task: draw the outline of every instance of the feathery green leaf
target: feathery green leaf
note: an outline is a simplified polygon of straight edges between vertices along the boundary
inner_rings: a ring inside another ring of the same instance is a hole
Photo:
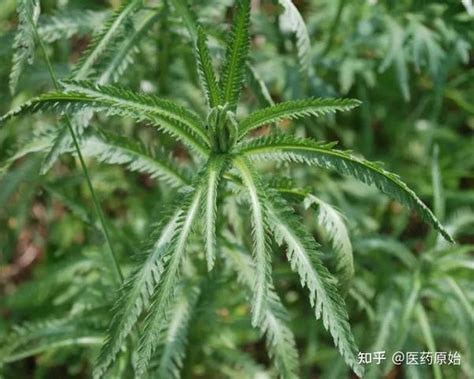
[[[96,327],[83,316],[79,315],[74,317],[68,317],[28,323],[16,328],[2,343],[0,350],[0,364],[12,362],[36,355],[49,350],[71,346],[76,346],[83,345],[87,346],[100,344],[103,338],[101,328]]]
[[[189,5],[186,0],[170,0],[176,12],[182,19],[189,33],[193,40],[196,40],[198,36],[198,25],[197,16]]]
[[[62,81],[66,93],[70,92],[84,95],[100,106],[102,104],[109,107],[116,107],[125,111],[126,115],[128,110],[134,113],[138,116],[142,113],[155,115],[166,120],[174,121],[185,127],[189,134],[193,134],[198,137],[203,141],[207,143],[208,139],[203,123],[199,117],[191,111],[171,101],[162,99],[151,95],[147,95],[131,91],[119,86],[105,86],[96,85],[89,81]],[[116,113],[112,110],[112,114]],[[116,114],[120,114],[119,110]]]
[[[264,208],[265,204],[264,200],[265,194],[262,186],[261,179],[245,158],[240,157],[235,159],[233,163],[238,170],[242,178],[243,183],[247,190],[252,214],[252,233],[254,242],[253,251],[253,255],[256,271],[254,296],[252,302],[252,324],[255,326],[259,324],[263,315],[263,309],[265,308],[268,297],[269,286],[271,285],[271,258],[269,252],[269,240],[267,230],[268,229],[266,212]]]
[[[289,316],[278,295],[274,290],[270,289],[268,296],[267,305],[260,328],[266,334],[267,338],[266,344],[278,372],[282,379],[294,379],[298,378],[298,353],[294,336],[291,330],[288,326]]]
[[[65,10],[53,15],[39,18],[38,33],[42,40],[46,42],[51,43],[61,39],[67,39],[75,35],[84,35],[96,29],[103,24],[105,19],[108,15],[108,12],[101,11],[81,10]]]
[[[163,346],[160,352],[159,366],[157,372],[159,378],[167,378],[178,379],[181,377],[180,372],[182,368],[186,352],[187,337],[189,330],[192,317],[200,295],[200,289],[196,286],[192,287],[184,286],[175,303],[167,314],[166,319],[168,323],[164,336]]]
[[[126,0],[120,8],[111,15],[97,35],[93,37],[86,50],[77,64],[73,74],[74,79],[79,80],[86,79],[90,74],[93,66],[106,51],[112,49],[114,45],[114,43],[120,35],[124,35],[123,27],[128,19],[142,6],[143,0]]]
[[[301,71],[307,71],[310,64],[310,39],[309,34],[302,16],[292,1],[293,0],[278,0],[280,4],[284,9],[283,13],[280,17],[280,27],[285,30],[287,29],[296,34],[296,45]]]
[[[134,61],[134,57],[139,50],[137,45],[146,33],[148,33],[153,25],[160,17],[160,13],[155,11],[156,12],[150,12],[143,16],[136,28],[124,38],[116,48],[112,50],[98,66],[97,72],[99,73],[98,78],[98,84],[103,84],[114,83],[118,81],[127,69]]]
[[[217,155],[211,157],[208,166],[209,172],[207,186],[207,192],[203,199],[203,203],[202,205],[205,223],[205,243],[207,266],[210,272],[213,268],[216,256],[216,228],[217,206],[217,192],[222,173],[227,163],[226,159]]]
[[[207,45],[207,37],[204,30],[199,25],[198,30],[198,37],[196,43],[196,53],[198,65],[198,70],[202,85],[204,89],[209,106],[213,108],[222,103],[222,97],[221,93],[212,63]]]
[[[285,135],[283,136],[258,138],[241,144],[238,152],[251,159],[258,160],[265,160],[299,162],[334,170],[342,174],[351,176],[369,185],[373,185],[386,194],[415,211],[427,222],[434,226],[447,240],[453,242],[452,238],[430,210],[406,184],[396,175],[383,169],[380,165],[355,156],[345,151],[333,149],[331,144],[322,144],[309,139],[301,139]]]
[[[338,277],[344,287],[352,278],[354,274],[354,267],[352,246],[347,228],[344,222],[343,217],[337,210],[327,203],[312,194],[309,194],[304,201],[307,209],[313,204],[317,204],[318,208],[318,222],[327,233],[329,238],[331,241],[336,254],[336,266],[338,273]]]
[[[51,147],[53,143],[54,136],[51,132],[47,134],[38,136],[34,138],[30,141],[18,147],[14,153],[0,164],[0,178],[4,174],[13,163],[19,159],[24,157],[29,154],[34,153],[38,153],[47,151]]]
[[[48,93],[32,99],[0,118],[0,124],[13,117],[21,114],[48,110],[55,111],[60,114],[88,109],[104,110],[110,115],[118,115],[132,118],[137,121],[147,121],[161,129],[181,139],[190,146],[203,154],[207,154],[206,144],[208,144],[208,138],[201,121],[198,116],[186,109],[170,101],[161,99],[153,96],[136,93],[117,86],[100,86],[87,81],[70,81],[64,83],[67,92],[57,93]]]
[[[113,317],[108,330],[107,337],[103,345],[94,370],[94,377],[99,378],[103,377],[107,370],[113,362],[144,308],[148,306],[155,287],[161,280],[164,270],[164,260],[169,245],[172,240],[176,230],[179,226],[182,209],[179,208],[169,215],[163,217],[164,221],[156,229],[153,233],[148,243],[149,246],[145,248],[142,260],[134,271],[126,280],[122,286],[118,300],[115,305],[113,311]]]
[[[270,124],[285,119],[298,119],[313,116],[319,116],[340,111],[347,111],[359,105],[360,101],[353,99],[317,98],[309,98],[311,99],[294,100],[276,104],[272,106],[255,111],[240,122],[239,138],[243,137],[250,131],[263,125]]]
[[[279,375],[285,379],[297,378],[298,364],[298,352],[296,348],[295,338],[291,330],[287,325],[289,317],[287,312],[277,294],[273,288],[269,288],[267,301],[264,305],[263,316],[261,321],[258,325],[261,331],[266,337],[268,350]],[[255,288],[255,271],[252,260],[248,255],[241,252],[244,248],[240,248],[234,244],[227,246],[224,256],[229,260],[231,266],[237,273],[240,281],[247,287],[250,292],[254,292]]]
[[[65,120],[61,120],[59,123],[59,128],[56,132],[53,140],[49,150],[44,158],[40,170],[40,174],[44,175],[50,170],[59,157],[59,156],[72,148],[73,142],[71,134]],[[72,127],[75,128],[76,124],[72,124]]]
[[[224,102],[236,106],[240,96],[240,92],[245,78],[246,62],[248,58],[250,41],[249,31],[250,11],[250,0],[238,0],[237,8],[234,17],[233,23],[226,46],[226,55],[220,78],[220,89],[221,87]]]
[[[40,14],[40,5],[39,0],[17,0],[18,26],[18,30],[14,42],[14,53],[12,61],[12,68],[10,73],[9,82],[10,92],[14,95],[18,82],[19,78],[26,64],[33,65],[36,33],[34,29]]]
[[[315,309],[316,319],[322,317],[324,326],[331,334],[335,344],[348,365],[352,368],[357,375],[362,376],[363,368],[357,363],[357,354],[358,350],[351,331],[343,298],[339,294],[333,278],[321,261],[320,254],[316,249],[318,245],[307,231],[302,227],[302,223],[281,197],[274,191],[270,194],[269,205],[270,220],[278,243],[287,245],[287,256],[293,270],[299,274],[302,286],[306,285],[309,291],[311,304]]]
[[[181,188],[191,184],[184,170],[170,157],[166,158],[167,154],[162,151],[158,154],[150,151],[139,143],[135,143],[124,137],[103,132],[99,133],[87,133],[81,140],[81,149],[84,156],[94,157],[101,162],[112,164],[119,164],[126,165],[129,170],[148,174],[153,178],[160,178],[168,184],[177,188]]]
[[[251,88],[254,94],[259,102],[261,106],[269,107],[274,105],[274,102],[265,83],[259,74],[254,67],[247,63],[247,80],[249,88]]]
[[[170,303],[174,295],[177,283],[179,279],[180,269],[186,255],[187,245],[188,239],[198,212],[203,190],[202,184],[201,184],[189,194],[182,211],[179,217],[173,238],[166,250],[164,264],[159,285],[153,294],[152,301],[138,345],[136,367],[137,376],[141,376],[145,373],[151,357],[159,342],[159,337],[164,326],[163,319],[166,315]]]

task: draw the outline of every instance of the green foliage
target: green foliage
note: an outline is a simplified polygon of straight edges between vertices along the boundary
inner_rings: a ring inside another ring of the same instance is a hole
[[[136,369],[138,377],[144,374],[151,358],[152,354],[156,348],[160,333],[163,327],[162,319],[165,317],[172,299],[173,299],[178,281],[181,267],[186,256],[187,244],[195,219],[199,212],[199,206],[203,193],[202,184],[188,195],[183,208],[178,217],[175,231],[171,240],[166,248],[166,257],[167,259],[164,263],[163,273],[157,290],[155,291],[151,300],[151,304],[138,345]]]
[[[140,19],[138,24],[128,36],[121,41],[118,47],[114,49],[110,49],[111,51],[100,65],[97,70],[100,74],[98,80],[99,84],[106,84],[110,82],[117,82],[121,78],[128,67],[135,62],[138,51],[137,45],[146,33],[148,33],[150,29],[160,16],[160,14],[156,12],[149,12]]]
[[[177,301],[168,313],[167,318],[169,322],[164,338],[163,347],[160,353],[161,357],[157,372],[159,377],[180,378],[183,364],[186,354],[187,336],[195,307],[201,292],[198,287],[183,287]]]
[[[134,273],[132,273],[123,285],[117,303],[116,301],[114,316],[110,324],[109,331],[107,338],[102,348],[95,371],[95,376],[101,376],[110,365],[123,344],[125,339],[132,329],[143,309],[149,305],[153,289],[160,280],[164,270],[163,263],[163,259],[167,252],[168,246],[172,240],[178,226],[178,220],[182,211],[179,208],[175,213],[170,216],[165,214],[163,224],[155,228],[158,232],[154,233],[148,247],[142,249],[145,253],[140,263]]]
[[[64,11],[51,16],[40,18],[38,26],[38,32],[43,41],[50,43],[63,39],[67,39],[76,36],[82,36],[96,30],[104,21],[107,16],[107,12],[85,11]]]
[[[305,139],[298,139],[288,136],[280,136],[278,137],[263,137],[243,144],[238,151],[245,154],[253,159],[268,159],[278,161],[290,161],[316,165],[325,168],[332,169],[346,175],[350,175],[367,184],[375,186],[385,193],[418,212],[426,221],[431,223],[449,241],[453,242],[453,239],[432,213],[407,185],[400,180],[398,176],[383,169],[379,164],[361,159],[347,152],[333,149],[334,144],[327,144]]]
[[[309,194],[305,199],[305,208],[311,207],[314,203],[318,208],[318,222],[328,235],[336,254],[338,276],[340,277],[341,282],[347,284],[352,278],[354,274],[353,251],[348,231],[343,219],[343,216],[335,209],[332,206],[313,195]]]
[[[240,136],[244,136],[250,131],[263,125],[269,124],[286,119],[291,119],[295,120],[301,118],[312,116],[318,116],[339,111],[346,111],[358,106],[360,102],[354,99],[305,99],[280,103],[253,113],[243,120],[240,125]]]
[[[134,93],[124,88],[118,87],[97,85],[87,81],[72,81],[63,83],[66,92],[45,94],[24,104],[0,118],[0,123],[12,117],[28,112],[35,112],[49,110],[64,115],[71,111],[77,112],[92,109],[97,111],[106,110],[109,115],[117,115],[129,117],[139,122],[146,121],[171,134],[179,136],[193,147],[201,151],[209,140],[205,133],[203,123],[190,111],[172,102],[152,96]]]
[[[124,35],[124,32],[116,32],[120,28],[124,28],[127,22],[127,20],[140,6],[143,0],[130,0],[123,3],[122,7],[112,14],[104,24],[101,31],[96,34],[91,41],[76,66],[76,69],[73,75],[76,80],[86,79],[90,74],[91,69],[98,60],[108,49],[112,49],[117,36]]]
[[[202,211],[205,221],[205,238],[206,256],[208,271],[212,270],[215,262],[217,245],[216,236],[217,201],[218,191],[218,187],[222,173],[227,163],[226,158],[224,158],[217,156],[209,164],[208,170],[209,170],[207,189],[203,198]]]
[[[267,217],[268,211],[266,210],[264,186],[257,174],[253,171],[246,160],[239,158],[234,163],[241,176],[243,184],[246,187],[252,215],[253,254],[253,258],[255,263],[255,274],[254,295],[252,301],[252,323],[254,326],[260,323],[268,296],[269,288],[271,284],[270,280],[271,276],[270,247],[267,233],[268,225]]]
[[[289,316],[280,299],[274,289],[270,288],[268,292],[267,300],[264,304],[263,314],[258,326],[266,336],[266,343],[271,357],[274,361],[278,371],[283,378],[292,378],[297,376],[298,356],[294,336],[291,330],[288,326]],[[251,293],[254,289],[254,284],[255,272],[251,261],[247,254],[241,252],[243,249],[231,242],[226,242],[230,245],[226,250],[226,256],[234,270],[237,272],[239,280],[247,286]]]
[[[84,318],[75,319],[71,317],[63,319],[50,320],[42,322],[24,324],[18,328],[3,342],[3,346],[1,352],[2,358],[2,362],[9,363],[29,357],[48,350],[72,346],[83,345],[100,344],[102,339],[102,334],[101,330],[93,325],[88,325]]]
[[[402,2],[290,1],[158,1],[125,0],[110,9],[94,1],[47,2],[39,16],[39,2],[17,1],[18,31],[0,38],[0,55],[13,54],[13,67],[0,65],[0,76],[10,79],[12,99],[5,88],[0,131],[0,249],[0,305],[0,375],[9,378],[64,376],[131,378],[228,377],[348,377],[353,375],[376,378],[389,375],[444,378],[472,377],[474,292],[472,284],[472,137],[472,31],[468,26],[469,16],[460,4],[451,8],[435,0],[423,8]],[[461,351],[461,366],[393,367],[390,356],[395,351]],[[361,365],[358,352],[386,351],[387,360],[380,365]],[[0,18],[0,30],[12,28],[15,13],[8,9]],[[44,60],[24,71],[38,48]],[[341,150],[325,141],[340,140]]]
[[[207,100],[210,107],[213,108],[222,104],[222,94],[217,81],[207,45],[207,38],[205,33],[202,28],[198,28],[198,36],[196,46],[198,64],[202,85],[206,93]]]
[[[10,74],[9,84],[11,93],[14,93],[20,76],[26,64],[33,65],[35,49],[35,33],[33,25],[37,23],[40,13],[40,5],[38,0],[18,0],[18,13],[19,25],[14,44],[14,51],[12,67]]]
[[[235,107],[239,99],[241,88],[245,79],[245,73],[246,61],[248,56],[250,40],[249,33],[250,9],[250,0],[238,0],[233,24],[227,42],[225,60],[221,70],[220,81],[220,85],[222,92],[223,102]]]
[[[99,161],[109,164],[119,164],[124,165],[131,171],[135,171],[149,175],[152,178],[159,178],[171,186],[178,188],[189,184],[189,174],[185,172],[183,167],[170,156],[168,157],[164,151],[151,151],[140,143],[136,143],[125,138],[111,133],[102,132],[100,133],[89,133],[84,136],[81,142],[81,148],[83,153],[86,157],[90,156],[95,158]]]
[[[296,44],[300,66],[303,71],[308,70],[310,63],[310,52],[311,46],[309,34],[303,18],[295,5],[294,5],[292,0],[279,0],[280,5],[285,9],[280,18],[280,25],[283,30],[289,30],[295,34],[297,40]]]
[[[357,362],[356,354],[357,348],[348,323],[348,317],[343,300],[338,291],[329,272],[319,259],[320,255],[316,249],[317,244],[307,231],[302,228],[298,218],[294,216],[284,201],[275,194],[271,198],[272,206],[272,221],[274,232],[279,243],[287,245],[287,256],[293,270],[297,272],[300,277],[302,287],[306,285],[309,291],[311,304],[315,309],[316,318],[322,318],[324,326],[331,334],[335,344],[346,361],[360,377],[363,373],[363,369]]]

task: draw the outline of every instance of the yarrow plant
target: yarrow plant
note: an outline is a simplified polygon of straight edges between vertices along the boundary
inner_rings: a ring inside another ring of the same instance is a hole
[[[357,362],[358,350],[338,283],[323,263],[318,243],[295,211],[295,198],[308,205],[317,203],[320,210],[319,221],[327,227],[339,256],[338,270],[349,276],[353,273],[352,257],[348,257],[347,236],[341,230],[339,213],[304,189],[294,187],[282,177],[269,180],[261,171],[262,163],[292,163],[332,170],[378,188],[382,192],[416,212],[449,241],[453,240],[430,210],[398,176],[383,169],[380,164],[368,161],[348,151],[338,150],[335,144],[297,137],[272,128],[270,133],[255,133],[258,129],[285,120],[295,120],[353,109],[361,103],[356,99],[312,98],[281,102],[255,111],[245,116],[238,115],[237,109],[242,88],[249,70],[249,46],[250,0],[238,0],[231,29],[226,43],[224,61],[217,73],[207,43],[207,33],[197,20],[189,19],[199,77],[208,107],[207,117],[203,118],[189,109],[172,101],[107,83],[121,62],[113,59],[98,81],[85,80],[107,42],[129,13],[135,12],[140,1],[129,1],[111,17],[106,33],[100,33],[79,64],[72,78],[58,82],[56,91],[38,96],[6,114],[0,120],[2,124],[13,117],[33,112],[53,112],[65,117],[62,134],[47,146],[53,161],[60,153],[74,152],[80,156],[94,156],[102,162],[126,164],[130,169],[159,177],[178,190],[175,200],[164,206],[150,237],[137,257],[138,263],[121,285],[107,333],[94,369],[94,378],[104,377],[127,345],[131,347],[135,375],[139,377],[153,371],[152,361],[159,356],[162,377],[178,377],[184,357],[185,332],[197,297],[207,295],[186,280],[186,262],[199,260],[201,256],[189,256],[190,244],[202,243],[207,271],[216,271],[219,261],[226,262],[236,271],[239,280],[251,295],[251,323],[265,335],[269,355],[279,376],[290,379],[298,376],[298,354],[294,337],[287,323],[288,316],[272,280],[272,257],[275,244],[285,247],[288,263],[305,287],[316,318],[321,320],[342,357],[357,375],[362,376],[364,370]],[[109,116],[117,116],[148,124],[167,134],[188,148],[193,172],[184,170],[162,153],[152,154],[139,145],[104,131],[85,130],[93,112],[103,112]],[[245,220],[238,219],[227,209],[233,202],[248,204],[249,229],[251,233],[251,248],[247,249],[245,243]],[[35,24],[34,12],[28,11],[27,22]],[[166,335],[171,336],[166,349],[160,348]],[[173,318],[172,309],[181,309],[181,318]],[[15,72],[10,83],[13,89],[18,79]],[[115,267],[117,281],[121,281],[120,268]],[[112,250],[112,267],[118,264]],[[178,295],[183,293],[185,299],[181,304]],[[25,58],[19,57],[14,60],[24,62]],[[27,40],[35,40],[34,33]]]

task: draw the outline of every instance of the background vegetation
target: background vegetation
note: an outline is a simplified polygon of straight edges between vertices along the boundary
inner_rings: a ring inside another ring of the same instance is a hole
[[[338,278],[357,345],[362,352],[385,351],[388,358],[395,351],[459,351],[462,357],[461,366],[393,366],[389,358],[381,365],[367,365],[364,378],[474,378],[474,153],[474,9],[470,1],[388,0],[371,1],[323,0],[290,1],[252,0],[250,60],[253,71],[236,113],[241,116],[269,103],[312,97],[348,97],[362,100],[361,106],[348,112],[278,123],[287,133],[328,141],[339,141],[338,147],[355,151],[371,161],[382,161],[387,170],[398,173],[431,209],[457,241],[454,246],[445,241],[415,214],[375,189],[350,178],[313,167],[285,165],[264,166],[268,180],[277,174],[292,178],[298,187],[310,190],[313,196],[296,209],[321,246],[324,263]],[[111,273],[101,226],[88,185],[62,119],[47,113],[21,117],[0,126],[0,378],[89,378],[108,326],[117,286]],[[2,0],[0,18],[0,115],[29,99],[55,88],[41,46],[51,61],[53,73],[60,79],[89,79],[169,98],[206,118],[206,104],[200,88],[191,35],[193,21],[199,20],[209,35],[210,53],[221,63],[224,56],[223,42],[233,15],[234,1],[146,1],[122,20],[95,62],[82,72],[89,47],[102,38],[124,8],[118,1],[41,0],[41,14],[30,13],[38,26],[38,36],[31,35],[19,25],[15,0]],[[193,288],[170,312],[177,328],[173,343],[162,342],[149,377],[246,378],[276,375],[259,330],[251,328],[250,306],[233,272],[218,259],[214,271],[208,274],[203,264],[188,268]],[[183,146],[142,122],[99,113],[85,116],[99,136],[85,133],[82,147],[91,180],[123,272],[129,275],[141,242],[147,239],[161,209],[175,198],[176,185],[123,153],[123,147],[160,157],[165,150],[186,172],[192,157]],[[275,247],[272,254],[273,280],[287,312],[299,355],[299,376],[306,378],[344,378],[352,375],[321,322],[316,321],[305,291],[287,263],[283,248]],[[128,349],[109,376],[133,378]],[[239,204],[229,204],[225,213],[231,215],[247,211]],[[165,370],[160,358],[167,352],[173,356]],[[202,254],[197,236],[191,243],[196,254]],[[272,125],[258,131],[262,134],[277,133]],[[122,147],[122,153],[110,149],[111,141]],[[340,270],[341,255],[350,261]],[[284,181],[274,186],[288,188]]]

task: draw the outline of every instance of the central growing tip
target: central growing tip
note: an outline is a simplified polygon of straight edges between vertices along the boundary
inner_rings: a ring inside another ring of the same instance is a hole
[[[224,153],[229,151],[236,141],[238,133],[238,124],[235,117],[235,113],[230,110],[228,105],[218,106],[210,111],[207,118],[207,126],[209,137],[210,138],[212,151],[218,153]]]

